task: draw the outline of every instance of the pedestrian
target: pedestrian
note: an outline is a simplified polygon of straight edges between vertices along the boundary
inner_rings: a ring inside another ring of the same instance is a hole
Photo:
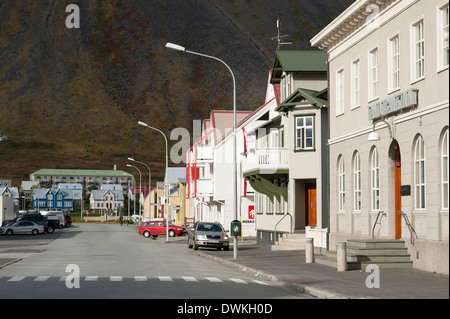
[[[120,215],[119,220],[121,227],[123,224],[123,217],[124,216]]]

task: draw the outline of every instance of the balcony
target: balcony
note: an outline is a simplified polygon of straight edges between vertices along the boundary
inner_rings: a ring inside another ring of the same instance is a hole
[[[245,174],[251,172],[256,171],[260,174],[270,174],[283,173],[287,172],[289,168],[288,161],[288,148],[257,148],[254,153],[249,152],[247,157],[247,161],[243,163],[243,173]]]

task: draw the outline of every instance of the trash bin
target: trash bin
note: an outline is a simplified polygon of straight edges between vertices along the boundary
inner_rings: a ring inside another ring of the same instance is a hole
[[[233,236],[241,236],[241,222],[238,220],[233,220],[231,223],[231,230],[230,235]]]

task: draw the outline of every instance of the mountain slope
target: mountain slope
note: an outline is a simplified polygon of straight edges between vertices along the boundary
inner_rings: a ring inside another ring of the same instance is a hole
[[[310,49],[309,39],[354,1],[350,0],[288,0],[284,1],[256,0],[239,1],[235,0],[81,0],[76,2],[81,9],[81,29],[69,29],[65,26],[66,8],[73,0],[0,0],[0,133],[11,138],[8,143],[0,142],[0,176],[18,181],[34,171],[42,167],[109,168],[116,164],[123,169],[129,155],[152,165],[153,180],[162,176],[164,168],[164,141],[162,136],[137,126],[139,119],[169,134],[174,128],[182,127],[192,131],[192,120],[208,117],[211,109],[232,109],[232,88],[229,72],[218,62],[164,49],[166,42],[178,43],[194,51],[217,56],[228,63],[236,75],[238,94],[238,109],[253,110],[263,103],[267,77],[276,48],[276,19],[281,17],[285,31],[295,43],[288,49]]]

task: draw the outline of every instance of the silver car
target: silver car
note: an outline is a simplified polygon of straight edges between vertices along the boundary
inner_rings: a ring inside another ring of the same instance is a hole
[[[204,222],[196,222],[193,227],[189,232],[188,239],[187,243],[189,248],[196,250],[200,247],[210,247],[215,248],[219,251],[222,247],[225,250],[229,250],[229,236],[220,223]]]
[[[0,227],[0,234],[12,235],[15,234],[31,234],[36,235],[40,233],[44,233],[44,225],[37,224],[31,221],[17,221],[19,222],[12,223],[9,225]]]

